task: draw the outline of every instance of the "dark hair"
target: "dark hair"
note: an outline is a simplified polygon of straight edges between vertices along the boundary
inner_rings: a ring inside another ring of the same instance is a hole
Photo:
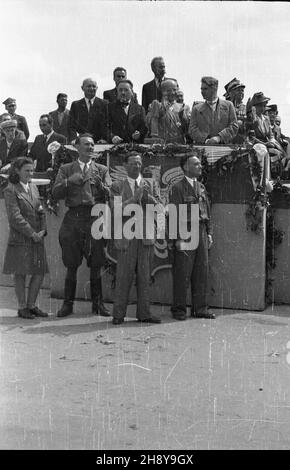
[[[79,135],[78,135],[75,141],[76,146],[77,145],[80,143],[80,139],[83,137],[88,137],[93,139],[94,141],[93,135],[89,133],[84,133]]]
[[[187,154],[182,156],[179,163],[181,168],[182,168],[183,171],[184,169],[184,167],[187,162],[189,159],[190,158],[195,157],[199,159],[200,161],[200,157],[191,152]]]
[[[123,67],[116,67],[113,72],[113,76],[115,76],[115,73],[118,71],[124,71],[127,75],[127,72],[125,68]]]
[[[151,60],[151,67],[152,71],[153,71],[155,64],[156,61],[164,60],[163,57],[159,56],[155,57]]]
[[[23,166],[27,164],[29,164],[33,165],[33,160],[29,157],[22,156],[17,158],[11,163],[11,166],[9,170],[9,174],[8,181],[13,184],[15,184],[19,183],[20,179],[19,180],[19,175],[16,170],[20,171]]]
[[[120,80],[120,81],[117,86],[117,90],[119,86],[119,85],[123,83],[127,83],[131,86],[130,87],[132,90],[133,92],[133,82],[132,84],[131,80],[127,79],[124,79]]]
[[[48,118],[47,119],[49,123],[49,124],[53,124],[53,119],[51,115],[49,114],[42,114],[39,119],[39,120],[44,118]]]
[[[58,93],[56,100],[57,101],[61,98],[67,98],[68,95],[64,93]]]
[[[130,151],[132,152],[129,152],[125,154],[124,153],[123,159],[123,163],[128,163],[128,161],[130,157],[134,157],[137,156],[141,158],[142,161],[142,154],[139,153],[135,151]]]

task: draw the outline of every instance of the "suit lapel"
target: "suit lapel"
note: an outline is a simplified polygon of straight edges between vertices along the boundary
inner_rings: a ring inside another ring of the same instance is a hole
[[[21,197],[23,199],[30,204],[30,206],[34,208],[34,198],[29,195],[25,190],[21,184],[22,183],[18,183],[16,186],[16,190],[17,192]],[[31,190],[31,186],[30,184],[30,188]],[[32,190],[31,191],[32,193]]]

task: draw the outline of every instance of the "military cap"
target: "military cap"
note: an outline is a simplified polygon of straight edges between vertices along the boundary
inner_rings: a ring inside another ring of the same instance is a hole
[[[8,128],[15,127],[16,129],[17,125],[17,121],[15,120],[6,120],[0,123],[1,130],[2,129],[6,129]]]
[[[245,85],[241,83],[241,81],[235,78],[230,82],[229,81],[228,88],[226,90],[229,92],[235,89],[240,88],[245,88]]]
[[[201,81],[207,85],[209,86],[213,86],[217,87],[218,85],[218,80],[216,78],[212,77],[205,76],[201,78]]]
[[[256,92],[253,96],[251,101],[251,105],[253,106],[257,106],[255,105],[263,103],[270,101],[271,98],[266,97],[263,93],[264,92]]]
[[[3,104],[7,106],[7,105],[14,104],[16,103],[16,99],[10,97],[8,98],[4,101],[3,100]]]

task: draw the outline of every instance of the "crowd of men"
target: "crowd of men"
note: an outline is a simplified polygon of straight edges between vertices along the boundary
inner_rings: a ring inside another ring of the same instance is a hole
[[[279,175],[288,165],[288,138],[281,133],[277,105],[268,105],[270,99],[261,92],[255,93],[245,106],[243,102],[245,85],[235,78],[225,85],[225,99],[218,98],[218,80],[213,77],[201,77],[201,93],[204,101],[194,101],[192,109],[184,103],[184,97],[176,79],[165,76],[165,64],[162,57],[155,57],[150,64],[154,75],[153,80],[143,85],[141,106],[124,67],[117,67],[113,73],[115,88],[104,92],[104,99],[96,97],[97,83],[91,78],[84,79],[81,87],[85,97],[72,102],[69,112],[67,108],[67,96],[64,92],[57,95],[58,108],[54,111],[41,115],[39,121],[41,134],[36,137],[29,151],[27,141],[29,134],[26,119],[16,113],[16,100],[10,97],[3,102],[7,111],[0,116],[0,167],[9,164],[18,157],[28,154],[35,163],[35,171],[44,172],[52,166],[52,156],[48,149],[49,144],[54,142],[75,144],[78,154],[77,160],[60,166],[52,192],[55,199],[64,199],[68,209],[61,226],[59,236],[63,262],[66,268],[63,305],[57,313],[58,318],[72,314],[77,282],[77,270],[85,257],[90,270],[90,282],[93,314],[107,316],[111,314],[103,304],[102,283],[102,269],[106,260],[106,244],[104,239],[95,239],[92,235],[92,225],[95,220],[91,209],[97,204],[104,204],[116,211],[115,200],[119,200],[122,215],[121,224],[123,228],[128,221],[125,208],[135,203],[145,215],[147,204],[157,206],[161,202],[158,188],[153,181],[142,176],[142,155],[135,151],[129,152],[123,162],[125,178],[112,182],[107,168],[94,160],[94,144],[103,143],[119,144],[133,142],[137,143],[152,142],[183,144],[190,143],[202,145],[254,144],[261,143],[265,145],[270,155],[272,171]],[[176,320],[186,320],[186,286],[191,285],[192,304],[191,317],[214,319],[214,315],[208,307],[207,295],[208,263],[208,251],[213,243],[209,202],[205,188],[199,180],[201,175],[201,162],[194,153],[189,151],[179,162],[185,177],[171,187],[169,202],[175,206],[178,215],[182,204],[188,210],[182,216],[190,234],[193,221],[191,209],[193,204],[197,204],[199,209],[199,241],[197,246],[184,248],[185,238],[179,229],[173,239],[168,238],[168,247],[173,251],[173,292],[172,315]],[[115,301],[112,314],[113,324],[118,325],[124,321],[131,286],[135,275],[137,290],[137,320],[141,322],[159,323],[161,319],[150,312],[150,267],[153,254],[154,236],[148,238],[147,234],[139,238],[126,237],[121,229],[121,237],[113,237],[118,256],[117,263]]]
[[[257,92],[248,100],[247,104],[243,104],[245,85],[235,78],[225,85],[224,99],[218,98],[218,80],[212,77],[201,77],[201,95],[205,101],[194,101],[191,109],[184,101],[184,97],[176,79],[167,77],[164,59],[156,56],[151,62],[151,68],[154,75],[153,80],[143,85],[142,92],[142,106],[138,102],[137,96],[133,89],[133,83],[127,77],[127,71],[122,67],[116,67],[112,74],[116,87],[103,93],[103,100],[97,96],[97,82],[91,78],[86,78],[82,84],[83,98],[72,102],[70,110],[67,109],[68,94],[62,93],[57,94],[57,109],[41,115],[39,121],[41,135],[37,136],[29,153],[36,162],[36,169],[43,172],[51,165],[51,154],[46,150],[51,141],[74,143],[78,135],[85,133],[91,133],[95,143],[109,143],[116,144],[133,142],[138,143],[152,142],[184,144],[189,143],[211,145],[222,144],[265,143],[271,159],[271,167],[275,174],[280,175],[287,166],[290,153],[288,148],[289,138],[284,136],[281,131],[281,119],[278,115],[277,104],[269,104],[270,99],[261,92]],[[16,114],[16,100],[8,97],[3,103],[7,111],[0,116],[1,139],[0,144],[0,168],[19,156],[28,153],[27,141],[30,132],[25,117]]]

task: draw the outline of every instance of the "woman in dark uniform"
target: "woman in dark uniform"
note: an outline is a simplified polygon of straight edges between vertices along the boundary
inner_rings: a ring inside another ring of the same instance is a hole
[[[7,213],[10,229],[8,244],[5,256],[3,271],[4,274],[13,274],[15,282],[15,291],[18,302],[18,316],[24,318],[31,319],[36,317],[48,317],[47,313],[41,311],[35,304],[44,276],[48,272],[48,268],[44,244],[44,237],[46,234],[46,224],[45,213],[40,200],[37,187],[30,182],[33,174],[33,162],[30,158],[24,157],[19,157],[12,164],[9,177],[9,183],[4,192]],[[31,275],[26,299],[25,285],[26,275]]]

